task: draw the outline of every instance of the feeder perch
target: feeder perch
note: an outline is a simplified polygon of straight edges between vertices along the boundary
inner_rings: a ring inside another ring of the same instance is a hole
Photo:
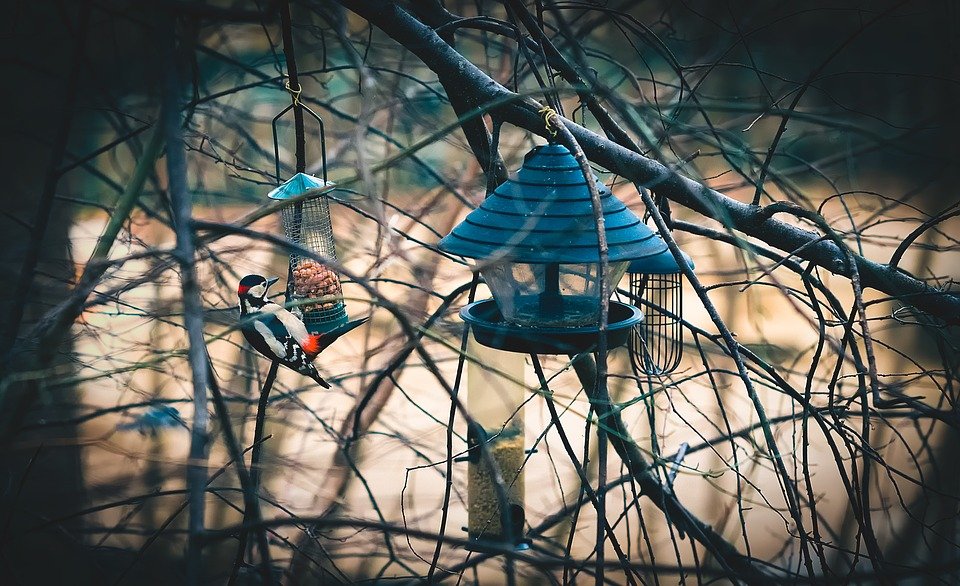
[[[440,250],[476,260],[476,264],[494,298],[466,306],[460,314],[483,345],[515,352],[550,354],[571,354],[593,349],[597,345],[601,308],[601,279],[605,280],[611,293],[631,262],[661,253],[665,244],[593,175],[599,193],[608,244],[608,264],[606,274],[600,274],[597,234],[589,188],[577,161],[565,146],[549,143],[528,153],[519,172],[495,190],[439,243]],[[607,343],[610,348],[626,343],[631,330],[642,318],[640,312],[626,304],[610,300]]]
[[[296,200],[282,209],[282,222],[286,238],[315,253],[318,257],[333,260],[337,259],[327,194],[334,188],[335,184],[304,173],[298,173],[269,193],[268,197],[275,200]],[[312,300],[298,305],[308,330],[314,333],[326,332],[348,321],[339,275],[329,267],[310,257],[295,252],[290,254],[289,267],[288,292],[292,301]]]
[[[634,328],[629,344],[631,359],[634,369],[649,375],[662,375],[671,373],[679,366],[683,350],[683,329],[681,323],[682,305],[682,271],[671,252],[661,240],[664,249],[656,255],[632,262],[628,268],[630,301],[643,306],[643,323]],[[689,255],[681,253],[686,264],[693,270],[694,264]]]

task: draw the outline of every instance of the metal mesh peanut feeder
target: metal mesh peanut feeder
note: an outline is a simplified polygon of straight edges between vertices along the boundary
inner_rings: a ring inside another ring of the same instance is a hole
[[[297,199],[294,203],[282,209],[282,222],[286,238],[315,253],[319,258],[337,260],[327,193],[333,189],[334,184],[303,173],[299,173],[269,193],[269,198],[277,200]],[[290,253],[288,291],[303,314],[303,321],[313,333],[322,333],[343,324],[348,320],[339,276],[335,271],[313,258],[296,253]]]
[[[682,271],[671,252],[664,243],[664,249],[659,254],[632,262],[628,269],[630,301],[643,307],[644,319],[634,330],[629,343],[632,364],[635,370],[650,375],[662,375],[671,373],[680,365],[683,349],[683,332],[681,317],[683,304],[682,283]],[[695,266],[687,253],[682,253],[685,262],[691,269]]]

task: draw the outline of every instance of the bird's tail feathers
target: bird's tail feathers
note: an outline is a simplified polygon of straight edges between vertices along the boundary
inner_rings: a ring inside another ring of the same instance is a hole
[[[319,351],[321,351],[327,347],[340,337],[365,323],[369,320],[369,317],[366,317],[354,320],[327,332],[318,335]]]
[[[301,373],[309,377],[319,384],[322,388],[329,389],[331,386],[326,380],[322,378],[316,368],[311,365],[308,366],[310,367],[302,369]]]

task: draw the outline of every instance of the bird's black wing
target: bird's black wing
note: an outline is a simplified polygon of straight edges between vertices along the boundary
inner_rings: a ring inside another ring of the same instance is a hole
[[[266,333],[262,327],[259,331],[254,320],[248,320],[241,328],[245,337],[254,348],[266,357],[277,361],[289,368],[312,379],[325,388],[331,386],[320,375],[312,363],[311,357],[307,355],[297,340],[291,337],[280,319],[274,313],[265,313],[257,316],[256,320],[266,326]],[[264,339],[265,335],[272,335],[275,341],[272,345]],[[274,346],[280,344],[283,348],[283,352],[279,356]]]
[[[261,332],[257,330],[254,322],[258,321],[268,326],[270,332],[282,343],[282,339],[287,336],[280,320],[271,314],[256,314],[252,316],[249,314],[242,317],[243,321],[241,325],[241,330],[245,338],[251,345],[256,350],[263,355],[271,359],[282,360],[265,340]]]

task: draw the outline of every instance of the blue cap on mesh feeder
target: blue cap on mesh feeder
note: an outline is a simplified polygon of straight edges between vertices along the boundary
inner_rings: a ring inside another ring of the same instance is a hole
[[[325,193],[333,189],[336,185],[332,182],[323,180],[314,176],[298,172],[292,177],[268,193],[268,197],[275,200],[284,200],[296,198],[311,190],[317,190],[317,194]]]

